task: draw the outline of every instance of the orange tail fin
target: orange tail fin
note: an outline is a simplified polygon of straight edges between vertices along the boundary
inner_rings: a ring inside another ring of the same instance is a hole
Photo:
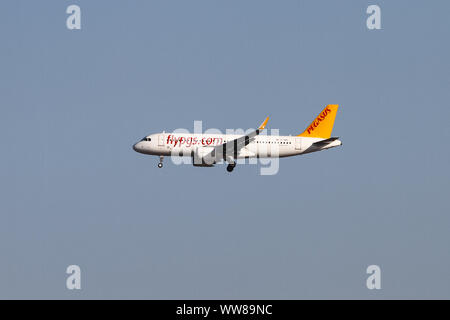
[[[330,138],[338,108],[338,105],[327,105],[325,108],[307,128],[304,132],[298,135],[302,137],[321,138],[326,139]]]

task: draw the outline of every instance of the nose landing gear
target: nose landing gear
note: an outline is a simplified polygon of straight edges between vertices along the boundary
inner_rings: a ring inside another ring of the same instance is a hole
[[[157,166],[159,167],[157,168],[162,168],[163,166],[163,162],[164,156],[160,156],[160,161]]]

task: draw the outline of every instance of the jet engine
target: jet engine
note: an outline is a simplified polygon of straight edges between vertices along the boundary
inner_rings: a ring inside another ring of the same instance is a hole
[[[206,167],[210,167],[214,166],[215,162],[215,157],[214,148],[212,147],[198,147],[193,153],[193,166]]]

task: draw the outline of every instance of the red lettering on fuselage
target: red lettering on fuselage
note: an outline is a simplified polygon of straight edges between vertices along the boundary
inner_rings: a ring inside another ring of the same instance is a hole
[[[171,145],[175,147],[180,147],[183,145],[187,146],[185,147],[190,147],[193,145],[199,145],[206,146],[215,145],[215,146],[223,144],[223,138],[219,137],[203,137],[200,140],[196,137],[177,137],[173,135],[168,135],[166,140],[166,144]]]

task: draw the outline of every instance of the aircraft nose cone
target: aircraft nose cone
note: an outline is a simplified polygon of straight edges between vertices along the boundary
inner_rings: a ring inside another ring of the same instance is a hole
[[[133,145],[133,150],[134,150],[139,153],[145,153],[145,144],[141,141],[137,142],[137,143]]]

